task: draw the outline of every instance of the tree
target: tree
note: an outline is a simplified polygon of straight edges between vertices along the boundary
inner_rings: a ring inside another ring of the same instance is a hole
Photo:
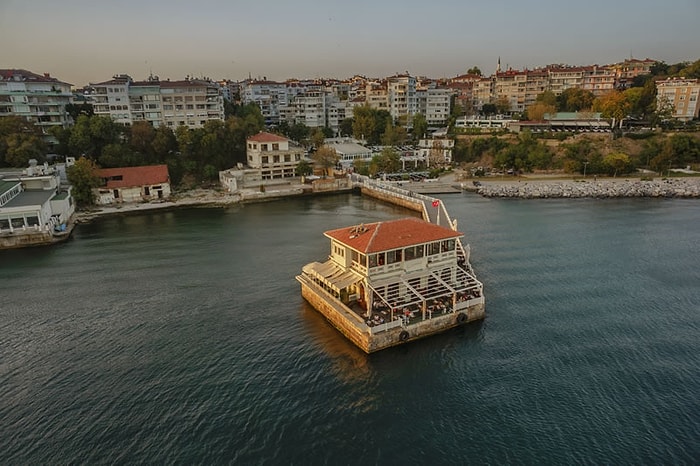
[[[402,144],[406,138],[406,129],[402,126],[394,126],[389,119],[386,124],[386,127],[381,140],[382,145],[389,146],[394,146]]]
[[[153,147],[156,132],[151,123],[146,121],[138,121],[133,123],[129,129],[129,145],[136,153],[140,154],[143,162],[147,164],[155,162]]]
[[[367,105],[355,107],[353,111],[354,118],[353,121],[353,134],[356,139],[364,139],[369,141],[376,132],[376,120],[374,116],[373,109]]]
[[[152,140],[152,147],[155,158],[158,162],[165,162],[170,157],[177,152],[177,141],[173,132],[169,127],[162,125],[155,129],[155,133]]]
[[[19,133],[15,133],[5,137],[5,144],[6,146],[4,158],[7,165],[14,167],[27,167],[30,160],[34,159],[40,162],[44,161],[46,150],[46,145],[41,137],[34,134]]]
[[[473,66],[467,70],[467,74],[470,74],[480,76],[482,75],[482,73],[479,67],[475,66]]]
[[[103,148],[97,160],[101,167],[106,168],[136,166],[141,165],[142,158],[137,155],[125,144],[109,144]]]
[[[94,112],[93,105],[85,102],[78,104],[70,103],[65,106],[66,111],[73,121],[76,121],[79,115],[85,115],[89,117],[93,116]]]
[[[495,104],[491,103],[487,103],[482,105],[481,113],[486,116],[492,115],[496,114],[498,110]]]
[[[498,97],[495,103],[496,109],[499,114],[504,114],[510,112],[511,108],[510,102],[506,96],[503,95]]]
[[[602,116],[606,118],[615,118],[616,120],[620,120],[624,118],[629,114],[631,106],[621,91],[612,91],[595,99],[593,106],[593,110],[601,112]]]
[[[416,113],[413,117],[412,122],[412,133],[414,142],[418,142],[418,140],[426,136],[428,128],[427,120],[424,115],[420,113]]]
[[[101,181],[96,173],[97,167],[93,161],[84,157],[80,157],[75,164],[67,169],[67,176],[69,183],[73,186],[72,195],[79,207],[84,207],[89,206],[94,204],[94,196],[93,189],[101,186]]]
[[[41,135],[39,128],[24,118],[15,116],[0,117],[0,166],[26,167],[28,160],[35,159],[38,161],[43,161],[46,150],[46,145]]]
[[[536,102],[538,102],[555,107],[557,106],[557,98],[555,94],[551,91],[545,91],[542,93],[536,96]]]
[[[312,174],[313,172],[313,168],[310,163],[306,160],[301,160],[297,165],[295,169],[296,175],[299,176],[307,176]]]
[[[331,147],[326,145],[322,145],[312,154],[312,158],[316,164],[320,165],[323,169],[324,176],[332,174],[332,170],[337,164],[339,160],[339,157],[335,149]]]
[[[545,115],[553,116],[556,112],[556,108],[552,105],[541,102],[536,102],[527,108],[527,119],[535,121],[541,121],[545,119]]]
[[[340,136],[352,136],[353,134],[353,119],[351,118],[345,118],[340,122],[339,126],[339,130]]]
[[[582,110],[591,108],[595,99],[594,93],[580,88],[575,87],[564,90],[557,99],[558,105],[558,110],[564,112],[576,112]]]
[[[699,59],[680,70],[679,74],[683,77],[691,79],[695,79],[700,78],[700,59]]]
[[[630,162],[629,156],[623,153],[615,152],[616,153],[611,153],[605,156],[603,160],[604,164],[611,170],[614,178],[618,172],[622,172],[625,168],[629,166]]]
[[[312,146],[317,149],[323,146],[326,137],[324,133],[321,128],[315,128],[311,134],[310,138]]]
[[[374,174],[379,172],[392,173],[399,171],[401,168],[400,154],[392,147],[385,147],[380,153],[374,156],[371,162],[370,172]]]

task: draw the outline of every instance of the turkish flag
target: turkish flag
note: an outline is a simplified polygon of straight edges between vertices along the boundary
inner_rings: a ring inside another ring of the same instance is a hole
[[[437,200],[432,201],[432,206],[434,207],[438,207],[440,202],[440,201],[436,199]]]

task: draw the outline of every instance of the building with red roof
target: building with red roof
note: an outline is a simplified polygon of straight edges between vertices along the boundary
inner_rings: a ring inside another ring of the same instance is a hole
[[[261,131],[247,139],[247,165],[251,168],[260,170],[260,178],[263,180],[282,179],[296,176],[296,168],[298,164],[305,156],[305,149],[295,145],[288,138],[275,134]]]
[[[104,205],[118,203],[143,202],[162,200],[169,198],[171,191],[169,174],[167,165],[147,166],[99,169],[96,174],[102,181],[101,186],[95,190],[97,204]]]
[[[324,263],[316,262],[305,265],[297,279],[302,284],[302,295],[347,337],[366,352],[371,352],[442,331],[465,322],[483,318],[484,310],[483,285],[473,276],[460,241],[463,236],[461,232],[416,218],[404,218],[396,220],[356,225],[327,231],[323,234],[330,239],[330,255]]]

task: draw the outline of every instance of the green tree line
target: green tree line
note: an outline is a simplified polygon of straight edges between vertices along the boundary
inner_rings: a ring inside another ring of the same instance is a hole
[[[246,161],[246,139],[264,128],[264,121],[258,107],[254,104],[236,107],[235,112],[223,121],[210,120],[202,128],[190,129],[182,125],[173,130],[166,126],[155,128],[148,122],[140,121],[126,127],[116,123],[107,117],[93,115],[90,111],[76,112],[74,125],[67,128],[55,127],[49,130],[58,142],[52,149],[54,153],[63,156],[85,157],[100,167],[105,168],[159,164],[168,164],[172,184],[177,185],[183,182],[194,184],[205,184],[218,179],[218,172]],[[43,163],[48,148],[37,127],[20,117],[0,117],[0,166],[25,167],[32,157]]]
[[[695,135],[686,133],[662,134],[651,134],[648,138],[644,139],[640,150],[628,153],[621,146],[605,154],[600,143],[590,138],[584,137],[560,145],[560,150],[555,152],[552,148],[526,130],[514,140],[508,140],[496,136],[468,139],[458,138],[452,155],[456,163],[482,164],[491,165],[498,169],[504,168],[525,172],[531,172],[537,170],[560,170],[572,174],[597,174],[614,176],[634,172],[641,167],[661,173],[671,168],[685,167],[700,164],[700,139]]]

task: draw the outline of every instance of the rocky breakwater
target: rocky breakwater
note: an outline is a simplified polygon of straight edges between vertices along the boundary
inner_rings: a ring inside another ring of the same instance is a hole
[[[700,178],[684,178],[682,179],[641,180],[634,180],[564,181],[533,182],[521,181],[513,183],[483,183],[476,192],[485,197],[516,198],[530,199],[535,198],[610,198],[643,197],[694,198],[700,198]]]

